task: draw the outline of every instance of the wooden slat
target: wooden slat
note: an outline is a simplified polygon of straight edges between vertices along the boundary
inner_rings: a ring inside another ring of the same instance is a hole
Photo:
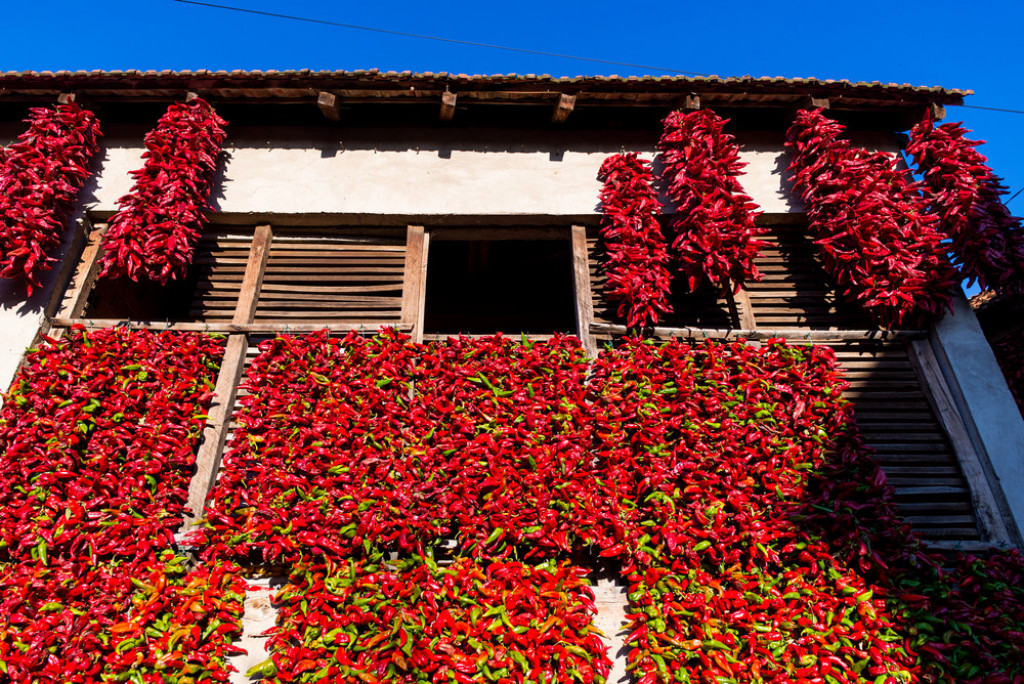
[[[591,330],[594,319],[593,296],[591,289],[591,283],[586,230],[585,226],[574,224],[571,228],[571,241],[574,291],[577,333],[589,358],[597,358],[597,342]]]
[[[687,338],[734,339],[741,337],[751,340],[760,340],[776,337],[785,338],[793,342],[808,341],[834,341],[849,340],[858,341],[875,338],[880,339],[910,339],[924,335],[924,331],[887,331],[841,330],[775,329],[741,330],[675,327],[654,327],[653,336],[661,338],[677,337]],[[627,334],[626,326],[596,322],[590,326],[592,331],[620,335]]]
[[[195,322],[169,322],[110,319],[55,318],[52,324],[56,327],[70,327],[78,324],[88,329],[95,329],[120,326],[135,329],[166,330],[218,333],[273,334],[281,332],[304,333],[326,329],[330,331],[341,332],[357,331],[374,332],[381,326],[392,327],[404,332],[411,332],[411,326],[400,323],[342,322],[305,323],[301,321],[287,320],[277,320],[263,321],[245,324],[236,324],[230,320]]]

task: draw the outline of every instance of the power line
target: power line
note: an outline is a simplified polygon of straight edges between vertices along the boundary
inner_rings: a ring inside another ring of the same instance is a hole
[[[663,72],[704,77],[710,76],[703,73],[615,61],[500,45],[491,44],[396,31],[305,17],[296,16],[191,0],[172,0],[175,2],[283,19],[398,36],[428,40],[468,46],[489,48],[528,54],[634,68],[657,72]]]
[[[953,106],[960,106],[966,108],[1011,113],[1020,114],[1024,114],[1024,110],[1020,110],[1003,108],[992,107],[964,104]]]
[[[1022,191],[1024,191],[1024,187],[1023,187],[1015,193],[1010,199],[1005,202],[1004,201],[1004,206],[1007,205],[1014,200],[1017,196],[1021,194]]]

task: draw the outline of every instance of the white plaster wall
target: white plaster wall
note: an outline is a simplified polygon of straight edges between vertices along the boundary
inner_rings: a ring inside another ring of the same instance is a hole
[[[231,128],[222,184],[214,201],[219,211],[235,213],[306,213],[436,215],[477,214],[577,216],[597,213],[600,187],[597,173],[606,156],[624,149],[654,157],[657,132],[613,134],[575,131],[515,131],[491,129],[323,129],[314,137],[301,137],[288,128],[255,129]],[[803,210],[799,203],[792,202],[784,168],[787,163],[781,135],[741,134],[744,189],[765,212],[784,213]],[[86,199],[91,209],[113,211],[119,198],[132,188],[131,170],[141,167],[143,129],[124,128],[107,135],[101,174],[94,192]]]

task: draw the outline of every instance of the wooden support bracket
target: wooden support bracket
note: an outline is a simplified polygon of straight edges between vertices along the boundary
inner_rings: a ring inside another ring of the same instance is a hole
[[[699,95],[692,93],[685,96],[683,104],[683,109],[690,110],[697,110],[701,109],[701,99]]]
[[[58,97],[58,103],[62,105],[67,104],[74,103],[76,100],[76,94],[72,92],[63,92]]]
[[[553,123],[564,123],[573,111],[576,103],[576,95],[572,95],[561,93],[554,108],[551,119]]]
[[[191,102],[199,98],[198,92],[193,91],[188,91],[186,95],[185,102]]]
[[[341,115],[340,107],[337,96],[330,92],[322,91],[318,93],[317,104],[323,116],[332,121],[340,121]]]
[[[929,105],[929,111],[933,119],[937,121],[943,120],[946,116],[946,110],[944,105],[932,101]]]
[[[446,90],[442,95],[439,117],[441,121],[451,121],[454,117],[457,98],[457,93],[451,92]]]
[[[822,98],[811,96],[809,99],[809,105],[811,109],[826,109],[826,110],[830,108],[830,102],[828,98]]]

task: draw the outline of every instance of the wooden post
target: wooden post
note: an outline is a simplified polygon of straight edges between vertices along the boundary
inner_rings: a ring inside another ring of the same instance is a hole
[[[920,380],[924,394],[931,405],[937,419],[946,432],[967,483],[982,537],[992,544],[1007,545],[1012,543],[1011,537],[1000,514],[998,505],[981,460],[947,385],[936,356],[928,340],[914,340],[909,345],[908,356]]]
[[[552,113],[552,123],[564,123],[573,111],[576,101],[576,95],[572,95],[561,93]]]
[[[99,258],[102,252],[102,245],[107,229],[107,224],[101,224],[96,227],[91,227],[86,221],[86,227],[89,231],[86,245],[79,260],[69,288],[57,315],[64,318],[79,318],[85,310],[88,298],[100,270]]]
[[[741,329],[752,330],[756,330],[756,323],[749,294],[745,288],[741,287],[740,290],[731,296],[738,311],[738,324]]]
[[[457,94],[446,90],[446,91],[442,93],[442,99],[439,117],[441,121],[450,121],[453,119],[455,112],[457,98]]]
[[[586,228],[582,225],[572,225],[571,230],[571,237],[574,291],[576,307],[577,333],[589,358],[597,358],[597,346],[596,339],[591,329],[594,319],[593,301],[590,283],[590,275]]]
[[[203,434],[203,440],[196,458],[196,472],[190,483],[186,515],[181,532],[187,531],[192,524],[202,516],[205,500],[215,482],[221,461],[232,409],[235,403],[238,385],[244,368],[248,346],[248,334],[229,334],[215,389],[215,400],[209,412],[209,419]],[[254,318],[272,239],[272,230],[270,225],[261,225],[256,227],[233,319],[234,324],[251,324]]]
[[[187,532],[194,523],[202,517],[205,501],[215,482],[219,468],[231,413],[234,404],[238,386],[244,367],[247,348],[247,336],[243,334],[233,334],[228,337],[215,388],[215,398],[208,413],[209,419],[203,433],[203,438],[196,460],[196,471],[190,482],[187,505],[181,532]]]
[[[318,93],[317,104],[323,116],[332,121],[340,121],[341,115],[337,96],[330,92],[322,91]]]
[[[412,337],[417,342],[422,342],[425,305],[425,289],[428,257],[429,235],[421,225],[408,225],[407,230],[406,254],[403,281],[402,309],[401,320],[403,324],[412,325]]]
[[[255,230],[254,236],[233,319],[233,323],[246,324],[253,321],[269,254],[269,249],[272,238],[272,229],[270,225],[258,225]]]

